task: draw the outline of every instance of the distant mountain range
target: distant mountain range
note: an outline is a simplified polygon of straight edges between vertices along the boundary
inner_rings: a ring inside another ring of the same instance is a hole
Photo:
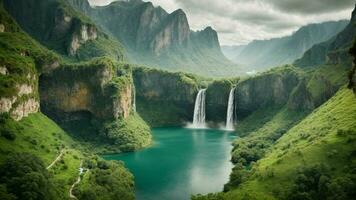
[[[256,40],[244,46],[225,46],[222,48],[225,55],[234,62],[244,65],[244,69],[249,70],[256,70],[261,71],[280,65],[293,63],[297,59],[303,56],[306,51],[314,45],[328,40],[344,29],[349,22],[348,20],[343,20],[339,21],[334,21],[308,25],[300,28],[296,32],[289,36],[267,40]]]
[[[73,7],[89,16],[95,23],[100,25],[104,30],[122,43],[127,51],[128,57],[131,62],[177,71],[193,72],[198,74],[210,76],[229,76],[239,74],[239,69],[222,54],[218,38],[217,32],[210,27],[208,27],[201,31],[191,31],[186,15],[183,10],[179,9],[171,13],[168,13],[160,7],[154,7],[151,2],[144,2],[140,0],[120,1],[116,1],[106,6],[96,7],[91,7],[87,0],[67,0]]]
[[[356,9],[352,13],[351,20],[346,27],[346,28],[333,37],[326,41],[315,45],[304,53],[303,57],[302,57],[294,62],[295,65],[301,67],[311,67],[326,64],[336,64],[345,63],[351,65],[352,61],[349,54],[349,49],[352,47],[356,33]]]

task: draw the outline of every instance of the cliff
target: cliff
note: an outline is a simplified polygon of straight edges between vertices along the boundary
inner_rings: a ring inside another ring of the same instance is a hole
[[[76,64],[63,64],[58,68],[47,74],[40,75],[40,89],[41,111],[53,119],[62,126],[65,130],[82,139],[94,143],[97,151],[102,152],[107,152],[132,151],[149,145],[151,141],[150,129],[142,119],[134,112],[132,107],[133,101],[133,83],[131,67],[129,65],[119,64],[107,58],[100,58],[87,62]]]
[[[234,86],[235,85],[233,81],[225,79],[221,79],[223,80],[216,80],[209,84],[207,89],[206,92],[206,119],[208,122],[216,124],[217,123],[225,123],[226,121],[227,110],[228,104],[228,100],[230,91]]]
[[[7,113],[14,119],[18,121],[32,113],[38,112],[39,108],[38,77],[38,73],[49,71],[58,66],[58,57],[35,42],[19,28],[12,18],[8,15],[0,4],[0,23],[2,30],[0,33],[0,113]]]
[[[243,119],[246,117],[259,110],[264,110],[267,108],[273,108],[277,109],[286,108],[292,111],[310,111],[320,106],[334,95],[339,89],[341,87],[347,83],[347,74],[350,69],[347,65],[331,65],[319,66],[312,70],[305,71],[291,65],[287,65],[282,67],[272,69],[268,71],[241,81],[237,84],[235,95],[236,113],[239,120]]]
[[[240,70],[224,57],[221,51],[216,31],[209,27],[201,31],[195,32],[191,30],[185,13],[181,9],[168,13],[160,7],[154,7],[151,2],[135,1],[116,1],[106,6],[92,7],[88,6],[87,0],[67,0],[72,6],[91,17],[94,22],[101,25],[106,31],[122,42],[128,53],[129,60],[134,63],[158,67],[162,69],[173,71],[183,71],[195,73],[208,76],[231,76],[239,74]]]
[[[136,103],[137,111],[151,126],[174,125],[181,125],[192,120],[193,113],[196,94],[198,93],[198,83],[197,78],[191,75],[182,73],[171,73],[164,71],[154,69],[142,68],[134,68],[133,74],[136,91]]]
[[[356,95],[356,41],[355,43],[354,41],[353,46],[350,50],[350,54],[352,55],[353,59],[353,68],[350,70],[348,78],[349,79],[348,88],[353,89],[353,90]]]
[[[90,19],[81,13],[73,9],[67,1],[63,0],[20,0],[14,1],[8,0],[4,0],[4,5],[8,12],[14,17],[21,27],[23,29],[34,38],[39,41],[48,48],[56,50],[60,54],[70,57],[72,59],[87,60],[93,57],[97,57],[105,55],[110,56],[114,59],[122,60],[124,56],[120,44],[101,31]]]
[[[293,90],[299,81],[299,77],[298,72],[295,68],[288,66],[285,67],[277,68],[255,77],[249,78],[238,83],[235,94],[235,98],[237,117],[241,119],[242,118],[247,116],[253,112],[259,109],[267,107],[279,107],[285,105],[288,101],[290,95]]]
[[[55,118],[60,118],[71,113],[80,112],[89,112],[95,118],[101,121],[109,120],[113,120],[121,118],[125,119],[130,115],[132,104],[132,87],[131,72],[123,68],[118,68],[110,59],[99,59],[87,63],[72,65],[63,65],[55,70],[48,74],[43,74],[40,78],[40,85],[41,103],[42,111],[51,116],[54,114]]]

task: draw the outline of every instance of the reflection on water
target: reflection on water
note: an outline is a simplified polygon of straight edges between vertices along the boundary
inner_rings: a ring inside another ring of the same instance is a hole
[[[189,199],[191,194],[206,193],[221,191],[228,178],[231,171],[232,165],[229,161],[230,160],[231,142],[236,136],[220,130],[199,130],[180,128],[158,128],[153,130],[154,142],[153,146],[144,150],[132,153],[105,156],[106,159],[123,160],[135,177],[136,191],[137,199],[148,200],[166,199],[177,200],[182,200]]]

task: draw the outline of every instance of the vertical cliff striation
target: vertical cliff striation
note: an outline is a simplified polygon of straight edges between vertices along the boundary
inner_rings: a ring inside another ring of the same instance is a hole
[[[96,144],[96,147],[101,153],[104,148],[107,152],[130,151],[135,150],[143,147],[149,145],[151,140],[150,129],[146,124],[134,111],[132,107],[133,99],[133,84],[132,71],[130,65],[119,64],[108,58],[101,58],[90,61],[77,64],[63,64],[58,68],[49,73],[40,75],[40,90],[41,110],[47,115],[63,126],[67,131],[72,133],[77,136]]]
[[[39,106],[38,77],[40,73],[54,69],[58,66],[58,57],[34,41],[20,29],[14,21],[3,8],[1,3],[0,8],[0,23],[3,29],[0,35],[0,113],[7,113],[14,119],[18,121],[32,113],[38,112]]]
[[[4,6],[8,11],[25,31],[48,48],[53,49],[63,55],[81,60],[88,60],[89,58],[107,55],[111,56],[113,59],[122,60],[124,56],[120,44],[101,31],[88,17],[72,8],[70,4],[65,0],[20,0],[14,1],[8,0],[4,0]]]
[[[152,3],[139,0],[123,1],[117,1],[105,6],[90,7],[86,0],[67,0],[72,6],[91,17],[92,20],[99,24],[116,38],[123,43],[131,61],[140,64],[156,66],[167,70],[176,71],[186,71],[211,76],[230,76],[238,74],[239,69],[226,59],[221,51],[217,33],[210,27],[203,30],[195,32],[190,29],[186,15],[183,10],[179,9],[171,13],[168,13],[160,7],[154,7]]]
[[[198,81],[195,76],[183,73],[172,73],[155,69],[141,68],[134,68],[134,81],[136,89],[136,101],[138,113],[152,126],[172,125],[180,125],[192,121],[195,99],[198,92]]]

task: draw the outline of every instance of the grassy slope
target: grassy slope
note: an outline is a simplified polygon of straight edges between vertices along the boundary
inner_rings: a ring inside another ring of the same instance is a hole
[[[80,159],[83,157],[81,153],[73,148],[75,146],[73,140],[57,125],[51,120],[41,113],[34,114],[31,114],[29,117],[25,118],[18,122],[7,119],[6,124],[7,128],[14,131],[16,135],[16,139],[12,141],[0,136],[0,163],[3,163],[5,159],[13,153],[27,152],[37,156],[42,159],[47,166],[60,154],[61,149],[66,149],[66,151],[63,155],[61,160],[53,166],[50,170],[54,177],[56,183],[60,186],[59,188],[64,198],[66,197],[70,186],[74,181],[78,174],[78,170],[80,163]],[[66,165],[66,168],[61,166]]]
[[[355,151],[356,123],[355,125],[356,113],[356,99],[351,90],[343,89],[326,103],[312,113],[300,123],[291,129],[279,140],[271,151],[266,157],[259,161],[253,170],[253,176],[239,188],[230,192],[224,196],[228,199],[242,199],[248,196],[253,196],[257,199],[272,199],[276,198],[277,194],[282,194],[292,187],[292,180],[296,174],[298,167],[305,166],[311,166],[317,163],[323,163],[329,166],[333,169],[332,176],[336,176],[343,173],[343,169],[351,164],[356,162],[355,157],[350,158],[350,154]],[[341,130],[347,130],[349,135],[341,135],[336,133]],[[337,152],[337,153],[330,157],[330,152]]]

